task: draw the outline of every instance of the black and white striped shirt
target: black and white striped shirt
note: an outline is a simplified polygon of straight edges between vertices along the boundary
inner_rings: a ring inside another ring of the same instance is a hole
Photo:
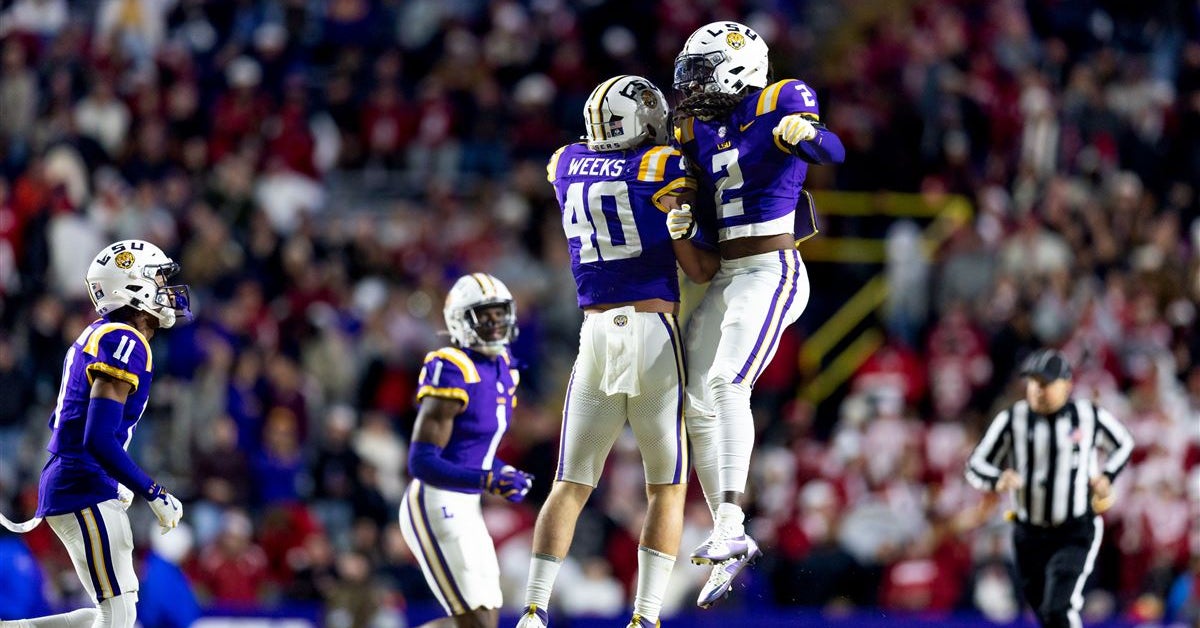
[[[1090,479],[1102,473],[1113,479],[1126,464],[1135,445],[1129,431],[1107,411],[1086,400],[1071,400],[1052,416],[1040,415],[1031,411],[1027,402],[1022,399],[997,415],[968,461],[966,475],[969,482],[979,489],[993,490],[1004,469],[1013,469],[1023,478],[1023,487],[1015,491],[1016,514],[1019,521],[1041,526],[1059,525],[1070,519],[1090,514]],[[1106,449],[1107,459],[1102,468],[1098,462],[1097,449]]]

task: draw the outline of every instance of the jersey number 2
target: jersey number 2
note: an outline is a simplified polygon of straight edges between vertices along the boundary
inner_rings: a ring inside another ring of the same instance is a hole
[[[716,189],[715,198],[719,218],[728,218],[740,216],[744,213],[743,199],[739,197],[726,200],[726,193],[741,189],[744,184],[744,176],[738,163],[739,151],[735,148],[713,154],[712,161],[712,174],[720,175],[715,184]]]
[[[597,181],[592,183],[576,182],[568,187],[563,212],[563,228],[568,239],[580,239],[579,263],[589,263],[633,258],[641,255],[642,247],[629,198],[629,189],[624,181]],[[615,233],[609,228],[615,226]]]

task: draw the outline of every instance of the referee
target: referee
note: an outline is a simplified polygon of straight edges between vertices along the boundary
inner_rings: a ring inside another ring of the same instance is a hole
[[[1059,351],[1044,349],[1031,354],[1020,373],[1027,378],[1025,398],[999,413],[970,457],[966,470],[967,480],[977,488],[992,491],[1013,491],[1016,523],[1013,536],[1023,595],[1046,628],[1080,628],[1083,586],[1093,568],[1103,533],[1103,523],[1097,513],[1107,510],[1113,500],[1111,483],[1127,462],[1135,444],[1127,429],[1109,413],[1086,400],[1071,399],[1072,373],[1070,362]],[[1108,454],[1102,467],[1096,452],[1103,448]]]

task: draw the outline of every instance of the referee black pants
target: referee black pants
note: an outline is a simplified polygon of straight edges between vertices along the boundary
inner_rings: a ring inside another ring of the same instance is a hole
[[[1099,516],[1083,516],[1053,527],[1041,527],[1019,522],[1014,529],[1014,546],[1024,596],[1044,628],[1078,628],[1082,626],[1080,615],[1083,603],[1083,587],[1093,568],[1103,533],[1103,524]]]

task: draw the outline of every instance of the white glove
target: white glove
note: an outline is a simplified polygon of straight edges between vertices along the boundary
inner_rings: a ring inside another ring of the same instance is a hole
[[[132,504],[135,495],[133,491],[122,484],[118,484],[117,489],[119,501],[123,510],[128,510]]]
[[[794,146],[800,142],[814,139],[818,133],[810,120],[798,114],[790,114],[782,118],[779,123],[773,130],[773,134],[779,138],[782,142]]]
[[[669,211],[667,217],[666,223],[669,234],[673,240],[690,239],[696,235],[697,231],[697,227],[692,214],[690,204],[684,204],[680,207]]]
[[[161,533],[165,534],[177,526],[182,517],[182,506],[178,499],[156,484],[152,489],[153,497],[147,500],[160,525]]]

